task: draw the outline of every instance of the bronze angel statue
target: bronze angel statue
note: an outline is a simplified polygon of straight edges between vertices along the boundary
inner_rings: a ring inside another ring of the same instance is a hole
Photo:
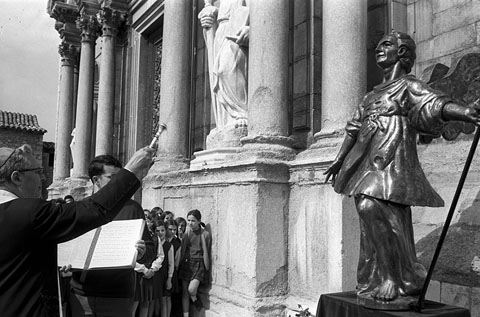
[[[411,213],[411,206],[423,206],[440,207],[445,203],[428,182],[420,165],[417,153],[417,135],[441,136],[448,121],[459,121],[480,126],[480,113],[474,108],[465,106],[455,101],[448,95],[432,88],[420,80],[409,74],[416,58],[416,44],[409,35],[399,32],[392,32],[381,39],[376,48],[376,63],[383,71],[383,82],[366,94],[358,106],[352,118],[346,125],[346,136],[337,156],[325,173],[327,182],[330,178],[337,193],[353,196],[360,221],[360,254],[357,272],[357,298],[360,305],[380,309],[406,309],[415,301],[423,286],[427,271],[417,259],[415,249]]]

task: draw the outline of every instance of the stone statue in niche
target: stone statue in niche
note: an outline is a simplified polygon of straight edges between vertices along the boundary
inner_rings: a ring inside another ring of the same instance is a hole
[[[416,59],[416,45],[412,38],[405,33],[393,32],[381,38],[376,48],[376,63],[383,71],[383,82],[366,94],[358,106],[351,120],[346,124],[346,136],[337,156],[325,173],[327,182],[331,177],[334,189],[337,193],[353,196],[360,221],[360,253],[357,274],[357,298],[360,305],[376,309],[393,310],[409,309],[410,304],[415,303],[424,283],[427,272],[424,266],[418,262],[415,250],[411,213],[411,206],[423,206],[440,207],[445,203],[428,182],[418,160],[416,143],[418,134],[440,137],[449,121],[459,121],[480,125],[480,112],[474,108],[461,105],[448,95],[432,88],[409,73]]]
[[[72,169],[70,171],[70,175],[72,175],[73,168],[74,164],[75,154],[76,143],[75,138],[75,128],[74,128],[71,133],[71,137],[72,137],[70,145],[71,155],[71,163]]]
[[[246,127],[248,122],[247,113],[247,88],[249,27],[249,13],[248,0],[220,0],[218,7],[214,6],[213,0],[205,0],[205,6],[198,15],[201,25],[204,30],[204,37],[207,49],[212,109],[214,116],[217,130],[240,130],[232,133],[238,137],[246,134]]]

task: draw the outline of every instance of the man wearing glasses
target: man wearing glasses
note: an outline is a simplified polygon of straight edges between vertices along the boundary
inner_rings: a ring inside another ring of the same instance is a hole
[[[141,174],[142,170],[150,165],[154,153],[154,149],[144,148],[136,152],[124,168],[120,170],[104,188],[87,199],[69,204],[58,204],[40,199],[43,175],[41,166],[34,156],[30,146],[24,145],[16,149],[0,148],[0,310],[1,316],[47,316],[51,313],[47,312],[49,298],[56,290],[52,289],[51,277],[57,274],[56,251],[58,243],[65,242],[112,220],[140,186],[140,182],[137,177]]]
[[[120,269],[76,270],[72,271],[70,304],[73,317],[94,316],[126,316],[131,317],[133,313],[134,303],[135,279],[136,275],[134,269]],[[88,171],[90,179],[93,184],[93,192],[96,193],[112,181],[114,176],[121,171],[122,165],[117,159],[110,155],[101,155],[96,157],[90,162]],[[153,261],[155,253],[154,243],[147,227],[145,225],[142,240],[137,241],[137,249],[142,246],[143,249],[137,258],[137,262],[142,263],[147,263]],[[130,200],[123,207],[113,220],[120,220],[144,219],[143,209],[137,202]]]

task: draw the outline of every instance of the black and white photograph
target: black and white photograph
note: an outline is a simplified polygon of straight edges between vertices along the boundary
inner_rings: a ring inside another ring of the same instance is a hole
[[[480,0],[0,0],[0,267],[0,317],[480,317],[480,155],[477,150],[480,137]]]

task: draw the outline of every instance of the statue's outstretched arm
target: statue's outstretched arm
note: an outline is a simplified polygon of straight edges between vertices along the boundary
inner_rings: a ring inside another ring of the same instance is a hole
[[[445,120],[450,121],[461,121],[475,124],[476,126],[480,126],[480,99],[475,101],[473,105],[468,107],[464,106],[451,102],[446,104],[443,108],[442,112],[442,116]]]

